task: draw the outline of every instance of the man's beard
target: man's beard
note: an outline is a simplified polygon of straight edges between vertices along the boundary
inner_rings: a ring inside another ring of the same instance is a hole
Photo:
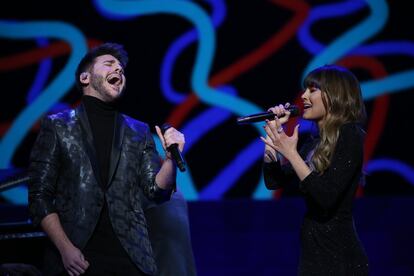
[[[105,98],[108,98],[109,101],[115,101],[119,99],[123,93],[126,87],[125,84],[122,89],[115,98],[110,97],[111,93],[112,92],[108,90],[110,89],[104,85],[106,81],[106,79],[105,78],[101,76],[96,74],[92,74],[91,77],[91,84],[92,88],[100,94]]]

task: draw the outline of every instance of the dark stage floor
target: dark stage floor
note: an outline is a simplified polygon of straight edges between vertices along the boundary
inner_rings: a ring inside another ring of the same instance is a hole
[[[200,202],[188,202],[193,246],[199,276],[224,275],[296,275],[296,269],[299,252],[299,230],[304,210],[303,201],[299,198],[284,198],[279,201],[261,201],[243,200]],[[377,197],[356,199],[354,211],[355,224],[361,240],[365,247],[369,258],[371,275],[414,275],[414,266],[412,255],[414,244],[414,222],[412,218],[412,210],[414,210],[414,197]],[[1,230],[2,238],[0,242],[0,263],[20,262],[41,266],[41,254],[46,238],[27,222],[27,210],[25,206],[18,207],[14,206],[0,205],[0,220],[3,224]]]

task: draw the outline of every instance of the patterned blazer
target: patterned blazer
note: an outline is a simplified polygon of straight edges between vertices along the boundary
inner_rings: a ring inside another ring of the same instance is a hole
[[[160,160],[153,141],[148,125],[121,114],[117,114],[110,162],[109,177],[109,183],[105,191],[102,187],[98,163],[94,146],[91,128],[84,108],[82,103],[78,108],[51,115],[42,119],[40,132],[31,153],[29,171],[31,182],[29,186],[29,209],[34,225],[38,225],[44,217],[51,213],[57,213],[63,228],[66,234],[75,246],[82,250],[91,236],[98,221],[99,215],[106,199],[109,215],[113,228],[123,247],[136,265],[144,272],[151,275],[156,273],[156,266],[148,235],[146,220],[141,205],[140,188],[148,198],[157,202],[162,202],[169,199],[172,191],[159,188],[155,182],[155,177],[160,168]],[[56,267],[56,271],[64,269],[61,265]],[[55,255],[59,254],[55,249]]]

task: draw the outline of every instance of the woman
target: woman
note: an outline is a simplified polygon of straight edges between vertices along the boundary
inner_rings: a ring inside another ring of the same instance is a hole
[[[266,122],[265,129],[267,134],[266,138],[261,137],[265,144],[264,169],[265,182],[268,189],[278,189],[286,183],[290,174],[298,176],[300,182],[299,187],[306,200],[307,210],[301,229],[301,254],[299,268],[299,275],[368,275],[368,260],[355,230],[352,214],[352,202],[362,174],[363,156],[363,139],[364,133],[360,125],[365,119],[365,109],[358,80],[349,70],[335,65],[328,65],[316,69],[308,74],[304,81],[305,92],[302,97],[304,107],[303,118],[315,122],[319,130],[319,137],[304,145],[300,153],[297,151],[298,137],[298,124],[291,136],[286,135],[282,126],[288,119],[290,114],[286,109],[288,104],[284,106],[280,105],[269,109],[281,118]]]

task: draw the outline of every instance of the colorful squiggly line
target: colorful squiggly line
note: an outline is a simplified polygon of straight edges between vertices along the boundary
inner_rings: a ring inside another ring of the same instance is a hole
[[[376,0],[367,0],[371,13],[367,18],[344,34],[335,39],[312,59],[306,67],[302,75],[302,81],[306,74],[313,69],[323,65],[333,63],[340,58],[346,55],[351,50],[380,31],[385,24],[388,18],[388,8],[386,3],[382,0],[374,1]]]
[[[73,75],[77,63],[86,52],[86,42],[82,34],[73,26],[66,23],[49,21],[16,23],[4,21],[0,21],[0,36],[11,39],[20,39],[35,38],[40,36],[56,38],[65,40],[69,42],[72,48],[71,54],[66,65],[53,81],[42,92],[31,105],[27,106],[19,115],[13,123],[8,132],[2,138],[0,145],[0,151],[2,154],[0,157],[0,167],[5,168],[10,166],[10,161],[17,147],[31,127],[38,119],[41,115],[45,112],[69,90],[73,83],[73,78],[69,77]],[[11,199],[18,193],[16,197],[21,199],[21,193],[26,191],[14,189],[2,193],[6,198]],[[27,204],[27,199],[26,201],[17,203]]]
[[[386,93],[395,92],[414,86],[412,79],[414,75],[414,70],[410,70],[379,80],[375,80],[363,83],[362,87],[364,99],[368,100]],[[350,51],[348,55],[372,55],[399,54],[414,55],[414,43],[408,41],[390,42],[379,42],[358,47]],[[381,110],[380,112],[374,112],[376,116],[375,124],[372,119],[368,131],[368,135],[365,142],[366,154],[364,160],[367,162],[375,147],[379,134],[383,127],[382,123],[385,119],[385,114],[382,109],[385,104],[388,108],[388,97],[380,97],[375,101],[374,110]],[[332,10],[313,9],[310,18],[302,28],[301,33],[309,33],[310,23],[316,18],[326,17],[332,15]],[[303,46],[313,52],[319,52],[324,46],[312,39],[310,35],[300,37]],[[381,71],[380,75],[385,76],[385,70],[381,64],[375,60],[369,60],[365,57],[364,64],[371,64],[371,70],[375,67]],[[383,3],[372,3],[371,8],[381,11],[372,13],[388,14],[388,11],[383,7]],[[337,51],[333,47],[332,52]],[[322,15],[325,11],[325,16]],[[379,119],[377,115],[381,116]],[[377,24],[380,26],[383,24]],[[364,57],[358,57],[360,59]],[[346,44],[345,40],[343,43]]]
[[[373,173],[379,171],[390,171],[395,173],[401,176],[408,182],[412,185],[414,186],[414,168],[411,166],[401,161],[387,158],[381,158],[383,159],[378,159],[370,161],[366,168],[365,168],[368,173]]]
[[[308,17],[299,30],[298,35],[298,39],[302,47],[310,53],[315,55],[319,53],[325,49],[325,46],[314,38],[313,37],[310,30],[312,25],[316,22],[324,19],[331,18],[336,18],[340,16],[344,16],[358,11],[365,7],[366,7],[366,2],[361,0],[349,0],[343,2],[319,6],[312,8],[310,12]]]
[[[26,101],[29,104],[34,101],[34,100],[39,94],[44,86],[46,82],[52,67],[52,63],[50,58],[46,58],[48,59],[43,59],[41,62],[33,83],[27,94]],[[48,43],[47,39],[41,38],[37,38],[36,41],[38,45],[38,46],[42,47],[47,45]]]
[[[388,17],[388,7],[384,1],[377,1],[371,0],[366,2],[368,3],[372,12],[369,18],[342,36],[333,41],[327,49],[321,44],[311,37],[309,29],[311,24],[315,22],[317,19],[331,17],[340,4],[345,14],[359,9],[362,7],[360,2],[348,1],[344,3],[324,6],[313,9],[309,19],[300,30],[299,39],[304,48],[313,53],[318,53],[324,49],[323,52],[313,59],[307,67],[303,74],[304,77],[311,69],[323,64],[332,63],[340,57],[346,54],[359,55],[369,55],[388,54],[395,53],[413,55],[413,51],[414,43],[405,41],[395,42],[380,42],[358,47],[355,46],[370,37],[383,27]],[[363,92],[364,99],[369,100],[385,93],[395,93],[414,86],[414,70],[409,70],[392,75],[384,79],[364,82],[361,85]]]
[[[384,1],[379,1],[369,0],[367,2],[372,12],[368,18],[346,33],[335,40],[310,62],[302,74],[302,78],[312,69],[324,64],[333,63],[342,56],[347,54],[358,45],[379,31],[384,25],[388,17],[388,7]],[[408,70],[391,75],[384,79],[378,80],[366,81],[361,84],[364,99],[369,100],[385,93],[394,93],[414,86],[414,70]]]
[[[301,1],[297,1],[293,2],[289,1],[272,1],[275,3],[283,6],[294,11],[295,15],[291,21],[283,27],[281,31],[274,35],[267,41],[257,49],[212,77],[210,84],[214,86],[219,84],[229,82],[241,74],[251,69],[276,51],[286,43],[295,34],[296,30],[305,19],[308,9],[307,4]],[[171,124],[179,125],[188,113],[198,102],[197,97],[192,93],[171,115],[168,120]],[[261,178],[254,196],[257,198],[267,198],[271,197],[270,192],[263,188],[263,178]],[[232,172],[225,179],[231,179],[238,178],[243,172],[244,168],[239,165],[238,169]],[[261,154],[249,156],[249,157],[255,159],[259,158]],[[215,196],[217,199],[222,194],[218,192]]]
[[[304,1],[293,1],[273,0],[272,2],[293,11],[294,15],[292,19],[268,40],[250,53],[236,61],[223,70],[212,76],[209,82],[212,86],[216,86],[231,82],[235,78],[252,69],[273,54],[295,35],[297,30],[305,20],[309,9],[309,6]],[[169,116],[168,121],[174,125],[179,126],[188,114],[199,102],[196,94],[190,94],[185,101],[174,110]]]
[[[55,57],[61,56],[67,54],[71,51],[70,45],[65,42],[54,42],[37,49],[32,50],[22,53],[0,58],[0,71],[7,71],[16,70],[36,63],[41,62],[38,73],[37,73],[33,84],[29,91],[27,98],[27,102],[30,103],[34,100],[41,91],[45,83],[44,82],[47,78],[50,72],[49,65],[43,67],[43,61]],[[11,123],[9,122],[2,122],[0,125],[0,136],[3,136],[10,127]],[[91,48],[103,43],[101,41],[94,39],[88,39],[88,47]],[[67,104],[64,103],[53,106],[52,110],[48,111],[54,112],[66,108]],[[32,131],[38,131],[38,123],[32,126]]]
[[[184,93],[177,91],[173,88],[172,81],[171,82],[173,67],[175,62],[181,52],[185,50],[185,48],[197,40],[197,34],[196,30],[192,30],[184,34],[174,41],[167,51],[165,56],[161,65],[161,87],[165,97],[172,103],[180,103],[184,101],[186,97]],[[205,0],[210,3],[212,7],[212,13],[211,18],[214,28],[220,25],[224,20],[226,13],[226,6],[222,0]]]
[[[262,144],[256,141],[251,144],[246,150],[250,154],[246,155],[243,150],[239,155],[228,167],[223,169],[221,173],[206,186],[203,190],[200,195],[201,199],[206,199],[219,198],[225,191],[231,187],[234,183],[242,174],[246,168],[246,164],[253,164],[256,159],[260,158],[261,154]],[[252,147],[253,144],[255,149],[261,149],[258,151],[254,153],[256,154],[251,154],[252,150],[248,150]],[[276,40],[269,40],[274,44]],[[268,48],[270,51],[274,51],[275,49]],[[193,141],[188,138],[187,141]],[[274,2],[280,2],[279,0]],[[279,36],[278,39],[283,36]],[[207,120],[205,123],[209,123]],[[241,159],[244,162],[240,162]],[[221,185],[219,183],[225,183]],[[283,30],[281,33],[284,34]],[[221,189],[216,189],[219,187]]]
[[[104,0],[97,3],[108,12],[112,12],[116,14],[130,15],[139,14],[172,13],[183,17],[192,22],[198,31],[199,35],[199,46],[196,54],[196,58],[194,68],[191,79],[191,83],[194,90],[203,101],[208,104],[221,107],[229,110],[238,115],[244,115],[248,113],[259,112],[260,108],[249,102],[233,96],[223,93],[211,88],[208,84],[207,78],[210,69],[214,51],[215,43],[214,30],[208,17],[204,11],[193,4],[189,2],[177,1],[154,1],[124,2]],[[264,131],[258,127],[257,128],[260,133]]]

